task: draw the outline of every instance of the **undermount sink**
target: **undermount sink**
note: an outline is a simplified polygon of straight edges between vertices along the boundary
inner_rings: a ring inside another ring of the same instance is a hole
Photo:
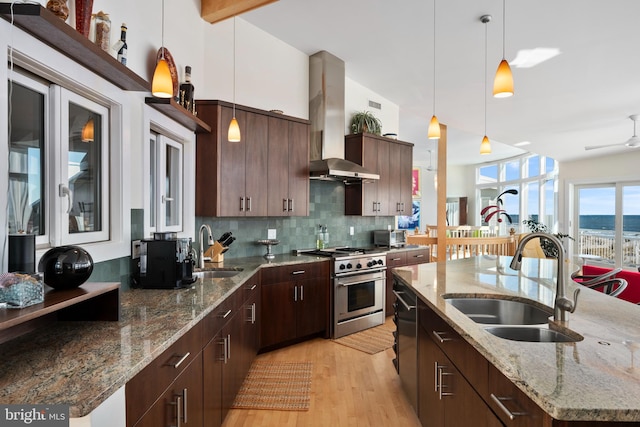
[[[535,327],[517,327],[499,326],[497,327],[486,327],[485,330],[490,333],[500,338],[516,341],[529,342],[545,342],[549,343],[568,342],[576,342],[584,339],[580,336],[573,337],[558,331],[550,329]]]
[[[486,324],[509,325],[527,325],[546,324],[552,313],[552,309],[544,309],[527,302],[522,301],[493,298],[463,297],[446,298],[446,301],[477,323]]]
[[[211,269],[194,272],[193,275],[194,277],[203,278],[225,278],[232,277],[238,274],[244,270],[241,268],[214,268],[216,269]]]

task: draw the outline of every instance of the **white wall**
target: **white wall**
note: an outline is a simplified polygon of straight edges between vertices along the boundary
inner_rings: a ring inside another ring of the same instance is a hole
[[[351,118],[353,114],[359,111],[370,111],[382,122],[382,130],[381,134],[390,133],[395,133],[399,135],[399,107],[395,104],[379,95],[370,89],[363,86],[350,78],[346,77],[345,80],[345,134],[352,133],[350,127]],[[381,109],[379,110],[369,106],[370,100],[381,104]],[[412,142],[410,139],[405,142]]]

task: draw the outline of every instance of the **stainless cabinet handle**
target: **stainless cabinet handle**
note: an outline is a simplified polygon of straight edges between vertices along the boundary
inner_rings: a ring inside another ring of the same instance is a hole
[[[418,254],[413,256],[415,257],[413,258],[423,258],[424,256],[424,254]]]
[[[177,395],[176,398],[175,402],[171,402],[170,405],[175,406],[176,406],[176,422],[175,427],[180,427],[181,425],[181,420],[182,416],[181,411],[182,403],[182,399],[180,395]]]
[[[246,199],[247,203],[247,210],[249,213],[252,209],[251,204],[251,197],[247,197]]]
[[[294,302],[297,302],[297,286],[294,286]]]
[[[224,319],[225,318],[226,318],[231,314],[232,310],[230,308],[226,313],[220,316],[220,317]]]
[[[230,352],[231,348],[230,339],[231,341],[230,334],[228,334],[227,339],[227,359],[228,361],[231,357],[231,353]]]
[[[389,261],[399,261],[402,259],[400,258],[393,258]]]
[[[287,211],[288,201],[287,199],[283,199],[283,212],[286,212]]]
[[[377,204],[378,203],[374,202],[373,201],[372,212],[376,212],[377,210]]]
[[[300,300],[303,301],[304,299],[304,286],[302,285],[300,285]]]
[[[303,274],[307,271],[305,270],[297,270],[295,271],[294,271],[290,274],[295,275]]]
[[[410,311],[416,308],[416,307],[417,306],[408,304],[400,295],[403,292],[398,292],[394,290],[392,290],[393,293],[396,297],[404,306],[408,311]]]
[[[240,210],[241,212],[244,211],[244,197],[241,197],[239,198],[240,202]]]
[[[381,202],[378,202],[377,204],[378,206],[377,211],[380,212],[381,210]]]
[[[253,284],[249,290],[251,291],[255,289],[256,289],[257,285],[258,284]]]
[[[187,394],[187,388],[184,388],[182,394],[183,420],[185,424],[188,423],[188,413]]]
[[[528,414],[525,412],[515,412],[511,411],[504,405],[503,401],[511,401],[515,399],[508,397],[499,397],[492,393],[490,394],[491,398],[498,406],[507,416],[510,420],[514,420],[516,416],[523,416]]]
[[[452,339],[450,338],[444,338],[441,336],[447,333],[445,332],[438,332],[434,330],[432,332],[434,336],[438,339],[440,343],[443,343],[447,341],[452,341]]]
[[[223,338],[219,343],[222,347],[222,354],[220,358],[217,360],[222,361],[226,364],[227,362],[227,349],[226,338]]]
[[[454,394],[455,393],[448,392],[444,392],[443,389],[448,387],[444,384],[443,380],[443,376],[448,375],[453,375],[453,373],[448,373],[443,370],[447,367],[442,365],[440,366],[439,367],[438,375],[439,389],[439,398],[441,401],[443,397],[449,396],[453,396]]]
[[[434,382],[435,390],[433,391],[438,392],[439,390],[439,372],[440,370],[438,362],[434,362],[435,369],[434,370]]]
[[[175,368],[177,368],[190,356],[190,352],[188,352],[182,356],[175,354],[171,357],[179,357],[179,360],[175,363],[168,363],[165,365],[171,366]]]
[[[295,211],[294,210],[294,200],[292,199],[288,199],[288,210],[291,212]]]
[[[252,312],[251,313],[251,323],[254,324],[255,324],[256,320],[256,302],[252,303],[251,308]]]

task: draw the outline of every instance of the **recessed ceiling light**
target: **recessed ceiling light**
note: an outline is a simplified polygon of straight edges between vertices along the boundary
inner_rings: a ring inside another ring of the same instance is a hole
[[[521,142],[515,143],[514,146],[519,147],[529,145],[532,143],[529,141],[523,141]]]
[[[518,51],[515,59],[509,63],[518,68],[531,68],[560,54],[560,50],[557,48],[535,48],[533,49],[523,49]]]

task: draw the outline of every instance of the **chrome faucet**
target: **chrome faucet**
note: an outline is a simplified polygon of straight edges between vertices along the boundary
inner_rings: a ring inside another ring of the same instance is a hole
[[[510,265],[513,270],[520,270],[522,257],[522,252],[527,242],[535,238],[543,238],[549,240],[557,249],[558,256],[557,261],[557,282],[556,295],[554,307],[554,322],[567,323],[567,312],[573,313],[576,309],[578,297],[580,289],[576,289],[574,293],[573,300],[567,299],[566,292],[565,277],[564,273],[565,251],[561,240],[553,234],[539,232],[535,232],[527,235],[521,239],[517,247]]]
[[[213,239],[212,232],[210,226],[206,224],[202,224],[199,231],[199,240],[200,246],[198,259],[199,267],[201,269],[205,267],[205,262],[204,253],[206,250],[204,247],[204,238],[203,231],[206,230],[208,234],[208,244],[207,249],[214,244]]]

